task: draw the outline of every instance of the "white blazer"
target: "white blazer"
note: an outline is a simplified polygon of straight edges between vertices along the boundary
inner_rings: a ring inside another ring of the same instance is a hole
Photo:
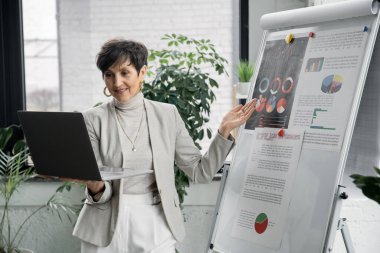
[[[196,183],[208,183],[222,166],[225,159],[234,144],[233,138],[227,139],[218,134],[213,139],[208,151],[202,156],[199,150],[194,144],[175,106],[167,104],[144,99],[147,116],[148,126],[153,156],[153,164],[157,185],[166,219],[173,236],[179,241],[183,240],[185,233],[182,214],[179,205],[179,199],[175,188],[174,169],[174,162]],[[121,180],[106,182],[106,189],[99,201],[94,202],[91,197],[87,197],[74,228],[73,235],[84,241],[103,247],[110,244],[115,230],[118,225],[118,217],[120,194],[122,194],[122,184]],[[99,166],[107,166],[117,168],[127,168],[128,166],[125,162],[125,155],[122,151],[120,142],[121,132],[116,121],[115,106],[110,102],[88,110],[83,113],[96,158]]]

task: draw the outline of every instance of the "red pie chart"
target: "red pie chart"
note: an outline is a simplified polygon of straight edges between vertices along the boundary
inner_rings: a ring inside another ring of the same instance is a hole
[[[267,215],[264,213],[260,213],[256,218],[254,226],[255,230],[258,234],[261,234],[265,232],[268,226],[268,222],[269,223]]]
[[[287,104],[287,103],[286,99],[282,98],[278,101],[276,108],[277,110],[277,112],[281,114],[282,113],[286,110]]]

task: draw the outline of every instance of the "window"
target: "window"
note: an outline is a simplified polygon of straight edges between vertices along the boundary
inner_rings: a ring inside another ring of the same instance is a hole
[[[23,0],[23,16],[24,38],[24,52],[26,105],[26,110],[51,111],[55,111],[60,110],[58,53],[57,40],[56,1],[50,0]]]

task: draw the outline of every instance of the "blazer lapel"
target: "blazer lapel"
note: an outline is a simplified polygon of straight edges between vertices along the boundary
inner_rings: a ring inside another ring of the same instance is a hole
[[[150,101],[144,98],[144,102],[147,114],[147,118],[149,134],[151,144],[153,159],[153,165],[157,181],[160,181],[159,173],[158,172],[158,168],[160,168],[159,160],[160,162],[160,160],[158,152],[159,152],[160,148],[161,137],[159,128],[160,124],[158,120],[157,115],[155,115],[154,109]],[[156,183],[159,184],[159,182]]]

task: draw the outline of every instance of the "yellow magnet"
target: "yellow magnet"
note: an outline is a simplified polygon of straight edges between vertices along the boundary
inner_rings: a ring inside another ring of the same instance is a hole
[[[293,34],[288,34],[285,38],[285,42],[288,44],[292,43],[294,39],[294,38]]]

